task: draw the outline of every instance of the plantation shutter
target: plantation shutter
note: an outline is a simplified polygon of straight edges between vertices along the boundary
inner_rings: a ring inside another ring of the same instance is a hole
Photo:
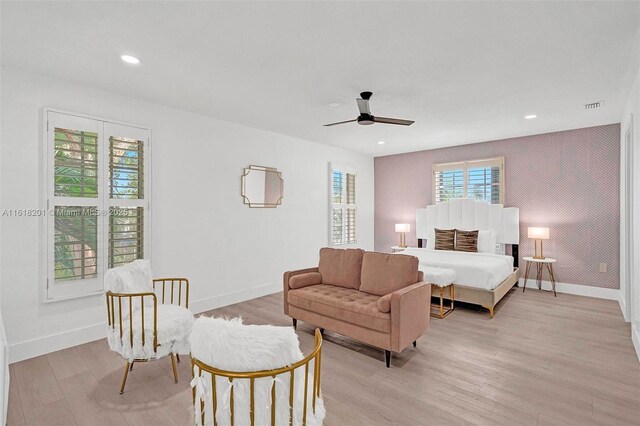
[[[140,199],[144,198],[144,142],[140,140],[130,139],[119,137],[109,137],[109,178],[109,196],[113,199]]]
[[[108,267],[113,268],[136,260],[145,258],[146,250],[145,228],[149,225],[146,217],[148,213],[148,204],[145,200],[145,174],[147,158],[145,154],[145,144],[148,139],[147,133],[140,129],[109,123],[105,127],[105,133],[109,139],[109,163],[108,188],[109,222],[108,249]]]
[[[504,157],[452,163],[438,164],[433,165],[433,203],[444,202],[452,198],[470,198],[486,201],[493,204],[503,203],[504,181]]]
[[[96,278],[98,273],[98,219],[95,209],[77,206],[54,206],[55,223],[54,234],[54,247],[55,257],[54,276],[56,281]]]
[[[87,132],[80,130],[65,129],[55,127],[54,132],[54,180],[54,195],[62,197],[75,197],[98,198],[98,183],[97,179],[98,167],[98,134],[94,132]]]
[[[110,207],[109,223],[109,268],[117,267],[135,260],[144,258],[144,207]]]
[[[331,198],[329,239],[332,246],[357,243],[356,230],[356,174],[350,171],[349,167],[339,166],[332,164],[330,173],[331,179],[330,184]]]
[[[46,225],[46,299],[61,299],[98,292],[102,287],[103,275],[105,267],[103,243],[104,217],[99,214],[103,208],[103,199],[100,181],[104,175],[103,128],[102,123],[96,120],[65,114],[47,111],[46,154],[46,201],[48,213],[45,219]]]
[[[46,226],[46,271],[46,300],[57,300],[100,293],[103,289],[105,269],[148,256],[148,202],[145,198],[145,184],[148,171],[148,154],[149,130],[50,110],[46,110],[47,122],[45,160],[47,166],[44,180],[48,213],[44,219]]]
[[[459,198],[463,197],[464,191],[464,171],[462,165],[452,165],[452,168],[440,170],[434,172],[434,191],[435,203],[438,203],[446,201],[451,198]]]

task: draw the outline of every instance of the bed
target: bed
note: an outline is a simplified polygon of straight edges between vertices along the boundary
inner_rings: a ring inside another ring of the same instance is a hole
[[[428,206],[424,209],[416,209],[416,233],[419,243],[419,248],[409,248],[401,253],[418,257],[421,265],[452,269],[456,272],[455,291],[455,300],[480,305],[487,309],[493,319],[495,306],[519,280],[518,259],[519,227],[519,209],[475,200],[474,199],[451,199],[447,202]],[[434,250],[435,228],[491,231],[495,237],[492,252],[476,253]],[[507,245],[511,245],[512,256],[505,254]]]

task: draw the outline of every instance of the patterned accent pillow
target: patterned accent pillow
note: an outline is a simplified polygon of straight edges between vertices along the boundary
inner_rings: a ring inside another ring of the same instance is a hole
[[[455,231],[456,242],[455,249],[456,251],[473,252],[478,252],[477,246],[478,244],[478,238],[479,230],[470,231],[466,231],[457,229]]]
[[[435,250],[448,250],[453,251],[455,248],[454,240],[455,242],[455,229],[442,229],[434,228],[435,234]]]

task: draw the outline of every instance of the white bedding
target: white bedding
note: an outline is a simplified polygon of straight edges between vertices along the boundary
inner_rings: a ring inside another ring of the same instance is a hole
[[[396,254],[402,254],[415,256],[419,259],[421,271],[425,266],[453,269],[457,275],[454,284],[456,284],[488,290],[493,290],[513,272],[513,256],[484,253],[474,253],[454,251],[435,250],[424,248],[407,248],[403,251]]]

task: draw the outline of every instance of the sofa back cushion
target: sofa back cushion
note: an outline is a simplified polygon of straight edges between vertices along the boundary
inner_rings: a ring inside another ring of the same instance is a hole
[[[356,289],[360,288],[362,263],[364,251],[360,249],[344,249],[320,248],[319,272],[322,277],[322,283],[348,288]]]
[[[363,257],[361,283],[359,290],[374,295],[383,296],[415,283],[418,282],[418,257],[398,254],[388,254],[372,252],[366,252]]]

